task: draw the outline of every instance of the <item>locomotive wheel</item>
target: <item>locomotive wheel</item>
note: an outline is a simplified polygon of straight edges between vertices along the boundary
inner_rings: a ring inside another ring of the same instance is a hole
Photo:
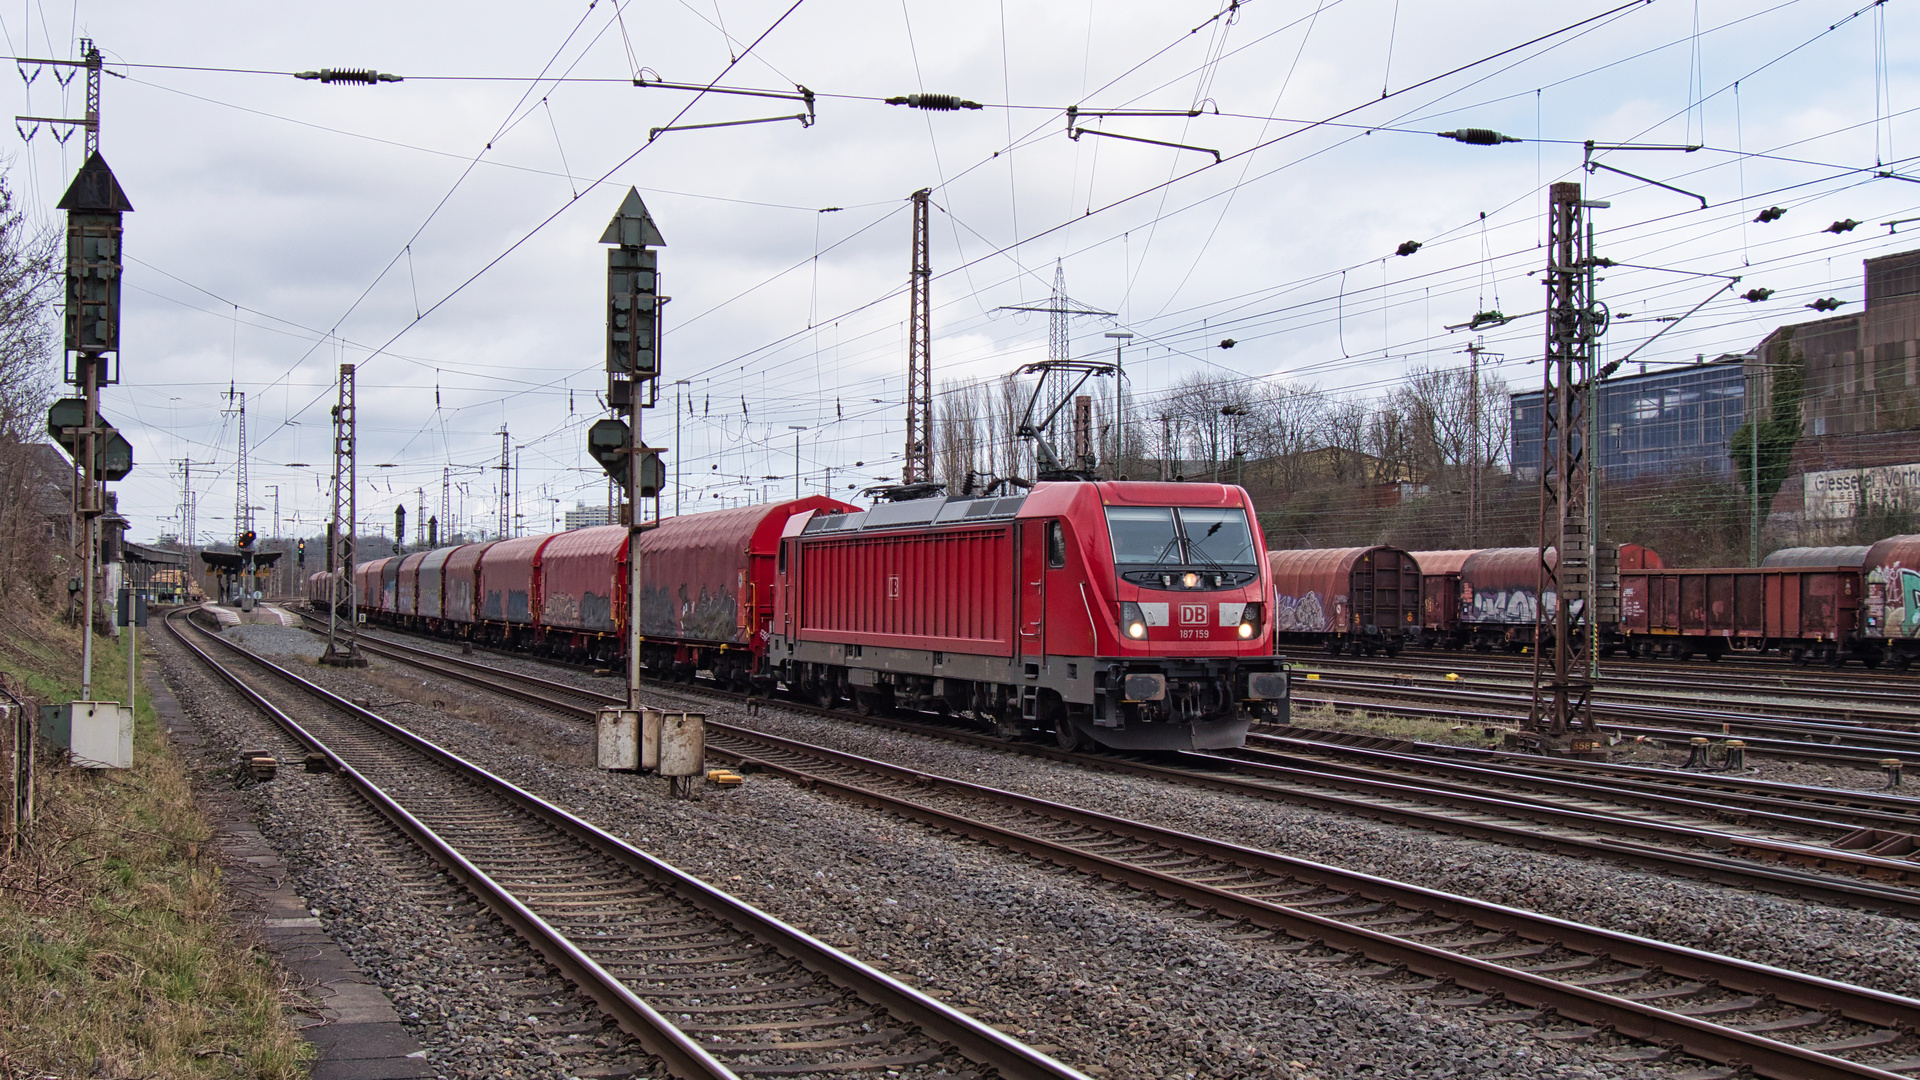
[[[1027,736],[1027,730],[1024,718],[1020,715],[1018,703],[1010,703],[995,716],[995,734],[1000,738],[1010,742],[1021,741]]]
[[[835,685],[830,679],[824,679],[815,684],[814,696],[815,703],[822,708],[832,708],[836,702],[838,697]]]
[[[860,715],[870,717],[884,714],[887,710],[887,699],[879,689],[857,690],[853,692],[853,703],[855,711]]]
[[[1064,703],[1054,703],[1047,711],[1055,737],[1056,745],[1064,751],[1075,752],[1091,749],[1088,741],[1073,722],[1070,714]]]

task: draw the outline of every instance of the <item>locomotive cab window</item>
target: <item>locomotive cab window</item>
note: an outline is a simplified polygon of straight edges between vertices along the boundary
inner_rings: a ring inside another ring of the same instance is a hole
[[[1046,546],[1048,567],[1055,569],[1064,568],[1066,561],[1066,545],[1062,524],[1057,521],[1049,521],[1046,527]]]
[[[778,545],[777,552],[777,573],[784,574],[787,572],[787,554],[789,542],[783,542]]]
[[[1189,566],[1228,570],[1257,570],[1253,532],[1245,509],[1237,507],[1109,507],[1105,510],[1116,565],[1138,569],[1150,569]]]

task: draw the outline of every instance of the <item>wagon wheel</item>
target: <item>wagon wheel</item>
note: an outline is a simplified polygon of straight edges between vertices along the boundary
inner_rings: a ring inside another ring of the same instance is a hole
[[[1908,669],[1913,661],[1912,655],[1904,652],[1895,652],[1890,659],[1890,664],[1896,670],[1904,671]]]
[[[1073,722],[1069,711],[1063,702],[1054,702],[1047,707],[1045,714],[1054,733],[1056,744],[1062,750],[1072,752],[1082,751],[1090,749],[1089,741]]]

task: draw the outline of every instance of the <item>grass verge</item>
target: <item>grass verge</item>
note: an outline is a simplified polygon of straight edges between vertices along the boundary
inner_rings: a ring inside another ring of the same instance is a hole
[[[0,870],[0,1017],[0,1080],[51,1075],[160,1080],[239,1077],[290,1080],[305,1076],[307,1047],[286,1018],[290,988],[281,970],[235,926],[223,895],[212,830],[197,805],[181,764],[161,735],[153,709],[143,694],[138,702],[133,769],[97,771],[42,765],[36,791],[38,818]],[[16,612],[0,646],[0,678],[31,706],[79,697],[80,632],[52,619],[35,619],[26,627]],[[101,700],[127,700],[125,643],[95,636],[93,696]]]
[[[1329,705],[1295,705],[1291,722],[1300,726],[1381,736],[1405,740],[1477,748],[1497,748],[1503,742],[1498,729],[1492,737],[1486,735],[1481,725],[1452,721],[1395,715],[1389,712],[1337,711]]]

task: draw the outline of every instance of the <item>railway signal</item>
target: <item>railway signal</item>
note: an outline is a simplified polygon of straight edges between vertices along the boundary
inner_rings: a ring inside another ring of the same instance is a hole
[[[633,497],[627,468],[629,431],[628,424],[616,418],[603,418],[590,426],[588,433],[588,451],[629,498]],[[639,465],[640,485],[639,498],[656,498],[665,486],[664,471],[660,449],[640,447],[635,455]]]
[[[643,594],[640,533],[651,526],[642,519],[641,499],[654,499],[654,525],[658,519],[658,500],[663,475],[658,449],[646,447],[641,432],[641,410],[655,405],[660,374],[660,314],[668,298],[660,293],[657,248],[666,244],[637,190],[631,187],[598,242],[611,246],[607,254],[607,405],[617,415],[597,421],[589,431],[588,450],[626,492],[624,522],[628,528],[629,593],[636,607]],[[641,709],[641,619],[636,617],[627,626],[628,710]]]
[[[98,150],[97,52],[88,42],[89,78],[88,157],[56,207],[67,212],[64,331],[66,352],[73,355],[66,367],[66,381],[80,389],[78,424],[62,426],[72,439],[71,450],[82,475],[74,486],[73,512],[86,526],[77,532],[84,548],[82,699],[91,697],[92,630],[94,618],[94,581],[98,557],[98,520],[105,508],[103,481],[123,477],[132,465],[130,444],[99,422],[99,394],[104,385],[117,384],[122,258],[123,214],[134,209]],[[107,469],[109,452],[122,459]]]
[[[97,479],[110,482],[123,479],[131,470],[133,463],[131,446],[124,436],[95,412],[97,442],[94,454],[94,468]],[[48,415],[48,434],[78,463],[82,463],[84,437],[80,432],[85,426],[86,400],[77,398],[63,398],[50,407]]]

